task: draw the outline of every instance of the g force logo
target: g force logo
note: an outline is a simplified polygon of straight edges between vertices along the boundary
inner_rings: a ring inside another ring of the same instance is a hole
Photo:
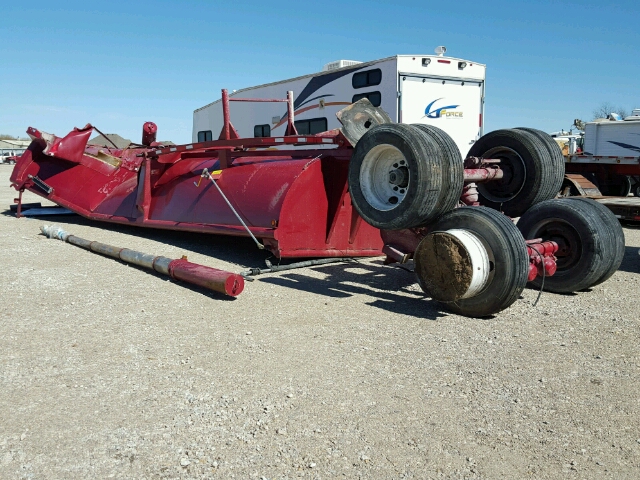
[[[425,117],[434,119],[439,118],[459,118],[463,117],[463,111],[452,111],[460,105],[452,105],[435,108],[436,109],[432,110],[433,105],[444,98],[440,98],[435,100],[428,105],[425,110]]]

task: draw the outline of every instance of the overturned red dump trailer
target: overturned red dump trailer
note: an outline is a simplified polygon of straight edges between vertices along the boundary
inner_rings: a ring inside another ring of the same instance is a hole
[[[296,135],[293,125],[286,137],[239,139],[228,121],[219,141],[166,147],[156,144],[145,130],[145,144],[125,150],[87,145],[94,128],[89,125],[60,138],[29,128],[28,133],[34,141],[15,168],[11,180],[18,190],[29,189],[87,218],[157,228],[229,235],[253,235],[278,257],[349,256],[381,255],[382,241],[378,230],[364,222],[351,208],[347,185],[347,171],[352,149],[347,139],[338,130],[317,136]],[[199,181],[205,168],[225,194],[221,195],[210,180]]]
[[[563,184],[564,160],[556,142],[541,132],[528,129],[497,130],[479,138],[463,161],[455,142],[443,131],[432,126],[392,124],[386,114],[363,99],[338,113],[343,128],[315,135],[298,135],[293,120],[292,93],[287,100],[289,112],[285,137],[239,138],[229,119],[229,98],[223,90],[224,125],[219,140],[176,146],[163,146],[155,142],[155,124],[145,124],[142,144],[124,149],[101,147],[87,144],[93,129],[90,124],[61,138],[29,128],[33,142],[14,168],[10,181],[19,192],[29,190],[88,218],[131,225],[219,234],[248,236],[279,257],[333,257],[386,255],[389,262],[414,260],[419,284],[430,296],[455,312],[472,316],[488,316],[512,305],[528,282],[557,293],[581,290],[606,280],[618,269],[624,252],[624,238],[619,224],[606,208],[582,199],[552,200]],[[521,217],[517,227],[510,217]]]

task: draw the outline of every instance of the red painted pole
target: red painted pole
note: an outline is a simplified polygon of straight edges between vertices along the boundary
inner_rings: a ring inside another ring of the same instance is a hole
[[[157,127],[156,123],[150,122],[146,122],[143,126],[142,141],[142,145],[149,146],[156,141]]]
[[[293,91],[287,91],[287,113],[288,123],[286,131],[284,136],[298,135],[297,129],[295,127],[294,108]]]
[[[475,182],[479,183],[493,180],[502,179],[505,173],[500,169],[496,168],[480,168],[476,169],[464,169],[464,182]]]
[[[244,281],[243,276],[193,263],[186,260],[176,259],[169,264],[169,274],[173,278],[193,284],[231,296],[235,297],[243,291],[244,285]]]
[[[223,118],[223,140],[230,140],[230,124],[229,101],[229,97],[227,89],[222,89],[222,96]]]
[[[74,236],[55,226],[41,226],[41,232],[50,238],[56,238],[93,252],[121,260],[126,263],[136,265],[169,276],[173,278],[234,297],[240,294],[244,288],[244,280],[241,275],[189,262],[185,259],[171,259],[167,257],[150,255],[137,251],[88,240]]]

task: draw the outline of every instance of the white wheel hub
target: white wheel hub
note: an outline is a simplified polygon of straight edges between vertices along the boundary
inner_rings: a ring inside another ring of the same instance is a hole
[[[490,263],[488,253],[480,239],[474,234],[469,231],[461,229],[453,229],[446,232],[460,240],[471,260],[472,278],[466,293],[460,298],[469,298],[475,296],[483,290],[487,283],[490,271]]]
[[[464,229],[449,229],[451,230],[429,233],[419,244],[414,255],[418,277],[421,285],[430,296],[436,300],[444,302],[454,302],[461,299],[471,298],[479,294],[488,285],[491,269],[489,253],[481,240],[476,234]]]
[[[365,155],[361,166],[359,179],[362,193],[368,204],[379,211],[388,211],[397,207],[405,199],[409,186],[409,167],[405,157],[400,150],[390,144],[382,144],[374,147]]]

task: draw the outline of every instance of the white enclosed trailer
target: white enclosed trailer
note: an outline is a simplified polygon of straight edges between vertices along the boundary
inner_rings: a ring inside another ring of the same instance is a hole
[[[604,119],[592,122],[586,123],[582,137],[572,142],[569,138],[568,150],[565,154],[567,180],[572,183],[571,191],[573,195],[584,194],[577,186],[576,182],[581,183],[585,192],[590,191],[590,195],[620,196],[625,198],[631,191],[636,197],[640,197],[640,109],[635,109],[633,115],[621,120],[612,120]],[[634,220],[638,220],[637,207],[632,216]],[[617,206],[631,202],[616,202]],[[576,175],[580,175],[584,178],[578,181]],[[630,218],[629,214],[622,218]],[[565,187],[570,186],[565,181]],[[575,147],[581,147],[580,151]]]
[[[584,154],[598,156],[635,157],[640,156],[640,116],[635,116],[628,117],[623,121],[612,121],[590,122],[585,125],[584,145]]]
[[[485,65],[440,55],[399,55],[368,62],[340,61],[327,64],[322,72],[235,91],[230,94],[230,98],[274,98],[285,99],[288,91],[293,91],[296,128],[300,134],[313,134],[340,127],[335,114],[344,107],[362,98],[368,98],[374,106],[380,106],[397,123],[421,123],[440,127],[452,137],[464,158],[470,147],[483,133],[483,117],[485,82]],[[231,121],[241,137],[283,136],[287,125],[287,109],[284,103],[231,102]],[[222,101],[218,100],[194,111],[192,136],[194,142],[217,139],[223,127]]]

